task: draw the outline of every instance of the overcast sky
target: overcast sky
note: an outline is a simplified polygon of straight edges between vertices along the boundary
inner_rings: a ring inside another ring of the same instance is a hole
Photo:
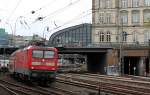
[[[78,24],[85,23],[91,23],[91,16],[92,0],[0,0],[0,21],[1,19],[0,27],[5,28],[6,28],[6,33],[7,31],[10,35],[12,33],[18,35],[30,35],[37,34],[41,36],[43,36],[43,33],[46,34],[47,38],[46,36],[47,40],[51,34],[63,28]],[[44,19],[40,21],[36,19],[39,17],[44,17]],[[49,32],[47,31],[47,27],[49,27]]]

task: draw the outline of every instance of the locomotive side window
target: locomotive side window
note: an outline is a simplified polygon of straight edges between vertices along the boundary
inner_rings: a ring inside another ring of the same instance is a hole
[[[44,58],[53,58],[54,56],[54,51],[44,51]]]
[[[33,50],[32,53],[32,57],[35,58],[43,58],[43,51],[39,50]]]

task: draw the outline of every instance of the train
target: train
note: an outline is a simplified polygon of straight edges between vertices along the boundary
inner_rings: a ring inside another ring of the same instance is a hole
[[[8,71],[9,69],[10,74],[14,77],[18,79],[27,80],[28,80],[35,83],[39,83],[45,85],[49,84],[55,81],[56,77],[56,75],[58,67],[58,51],[55,47],[37,46],[27,46],[27,47],[20,49],[19,49],[10,55],[9,62]]]

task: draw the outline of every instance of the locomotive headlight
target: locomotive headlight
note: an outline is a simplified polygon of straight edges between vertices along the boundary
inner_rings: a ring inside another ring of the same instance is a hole
[[[49,62],[47,63],[46,64],[46,65],[51,66],[55,66],[55,63],[53,62]]]
[[[32,65],[41,65],[41,62],[32,62]]]

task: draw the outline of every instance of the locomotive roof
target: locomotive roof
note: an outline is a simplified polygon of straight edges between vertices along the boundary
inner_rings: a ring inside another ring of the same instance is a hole
[[[31,45],[29,46],[24,48],[24,50],[28,49],[26,50],[31,49],[37,48],[35,49],[40,48],[55,48],[53,47],[41,46],[37,46]]]
[[[39,46],[32,45],[19,49],[12,53],[13,56],[15,53],[22,51],[20,50],[26,50],[33,49],[44,48],[42,49],[47,48],[55,48],[53,47],[49,47],[45,46],[47,47],[43,46]]]

